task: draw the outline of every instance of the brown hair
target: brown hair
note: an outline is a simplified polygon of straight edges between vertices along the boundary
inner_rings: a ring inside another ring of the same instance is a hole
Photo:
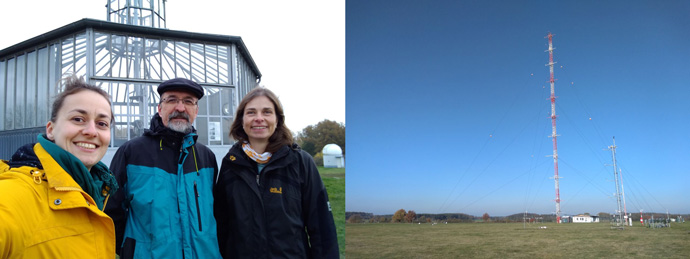
[[[65,98],[68,96],[87,90],[95,92],[103,96],[108,102],[111,109],[111,124],[114,120],[114,118],[112,109],[112,105],[109,94],[105,91],[97,86],[86,83],[83,77],[78,77],[74,75],[71,75],[66,77],[61,80],[65,84],[63,91],[56,95],[52,105],[52,109],[51,114],[50,121],[54,122],[56,121],[58,112],[63,105]]]
[[[247,104],[256,97],[263,96],[267,97],[272,102],[275,107],[275,112],[277,119],[275,132],[269,137],[269,143],[265,151],[273,153],[279,150],[283,146],[287,145],[291,146],[293,143],[293,137],[291,132],[285,124],[285,119],[283,107],[278,98],[273,92],[266,88],[257,86],[257,87],[250,91],[241,101],[239,105],[233,122],[230,128],[230,136],[239,142],[248,141],[248,136],[243,128],[243,118],[245,109]]]

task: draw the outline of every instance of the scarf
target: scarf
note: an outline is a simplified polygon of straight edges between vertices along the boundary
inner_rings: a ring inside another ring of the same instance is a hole
[[[242,145],[243,150],[251,159],[260,164],[264,164],[268,163],[272,155],[270,152],[265,152],[261,154],[259,154],[254,150],[251,147],[249,143],[245,142]]]
[[[84,164],[76,157],[55,144],[55,143],[45,138],[42,134],[38,134],[38,141],[41,145],[52,157],[74,180],[83,190],[93,198],[99,209],[103,210],[105,198],[109,195],[116,192],[118,185],[115,178],[104,163],[100,162],[93,166],[90,173]]]

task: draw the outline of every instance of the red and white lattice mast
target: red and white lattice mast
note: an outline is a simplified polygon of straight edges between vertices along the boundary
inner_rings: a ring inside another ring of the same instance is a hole
[[[555,191],[556,196],[555,200],[556,204],[556,213],[557,223],[561,223],[561,214],[560,203],[559,184],[558,165],[557,142],[556,123],[555,102],[556,96],[555,98],[554,82],[555,84],[554,73],[553,49],[552,43],[552,39],[553,35],[549,32],[547,36],[549,43],[549,47],[547,51],[549,52],[549,63],[546,65],[549,66],[550,74],[550,90],[551,112],[552,128],[553,152],[554,169]]]

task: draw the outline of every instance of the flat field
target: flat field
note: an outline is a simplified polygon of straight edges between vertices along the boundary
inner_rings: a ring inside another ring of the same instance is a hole
[[[690,258],[690,223],[672,223],[670,228],[651,229],[643,227],[637,221],[633,227],[627,227],[623,230],[611,228],[610,223],[579,223],[557,224],[553,223],[529,224],[524,228],[522,223],[496,223],[412,224],[394,223],[346,224],[346,257],[351,258]]]

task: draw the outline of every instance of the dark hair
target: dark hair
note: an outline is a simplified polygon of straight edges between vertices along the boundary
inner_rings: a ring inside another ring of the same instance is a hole
[[[277,96],[273,92],[266,88],[257,86],[257,87],[250,91],[241,101],[239,105],[233,122],[230,128],[230,136],[236,140],[241,142],[246,141],[248,142],[248,136],[243,128],[243,118],[246,105],[255,98],[261,96],[265,96],[272,102],[275,107],[275,112],[277,119],[275,132],[269,137],[269,142],[265,151],[273,153],[279,150],[281,147],[286,145],[291,146],[293,143],[293,137],[291,132],[285,124],[285,118],[283,108]]]
[[[83,77],[78,77],[74,75],[71,75],[66,77],[61,80],[64,84],[64,88],[63,91],[56,95],[52,105],[52,109],[51,114],[50,121],[54,122],[56,121],[58,112],[63,105],[64,101],[66,97],[86,90],[95,92],[103,96],[108,102],[111,109],[111,124],[114,120],[114,118],[112,109],[112,105],[109,94],[105,91],[97,86],[86,83]]]

